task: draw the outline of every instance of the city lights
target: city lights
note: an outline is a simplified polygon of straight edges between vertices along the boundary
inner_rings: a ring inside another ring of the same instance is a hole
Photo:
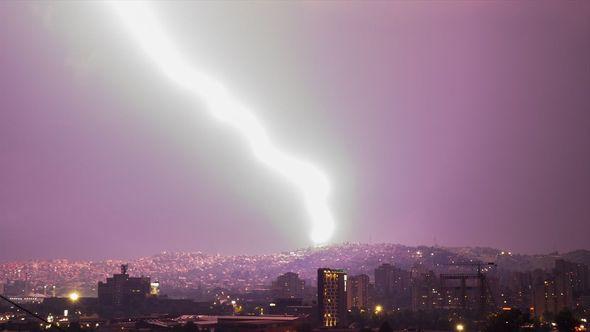
[[[476,314],[482,310],[481,289],[451,289],[441,284],[441,277],[454,276],[447,273],[439,275],[427,270],[413,272],[386,262],[373,267],[373,285],[369,274],[349,274],[346,269],[310,267],[309,260],[323,264],[337,264],[353,267],[366,266],[367,261],[378,262],[379,257],[390,257],[395,261],[413,260],[417,258],[386,244],[371,245],[359,244],[346,244],[329,249],[325,248],[264,256],[244,256],[204,255],[200,253],[169,253],[136,260],[120,265],[120,273],[105,276],[103,270],[116,270],[116,261],[86,262],[53,261],[49,262],[35,261],[30,270],[28,283],[6,283],[8,292],[40,291],[46,284],[57,284],[59,289],[68,289],[61,307],[55,307],[52,300],[36,301],[36,297],[23,294],[11,298],[24,304],[35,303],[52,323],[65,325],[81,316],[81,310],[70,307],[75,300],[81,302],[83,295],[96,290],[98,299],[85,301],[83,305],[96,308],[117,306],[115,300],[138,303],[148,313],[158,313],[163,304],[184,308],[194,308],[194,303],[153,295],[151,286],[155,283],[150,277],[129,275],[127,268],[132,263],[135,270],[154,276],[180,294],[193,294],[196,284],[209,299],[202,306],[216,314],[249,315],[259,316],[263,314],[279,315],[292,309],[300,313],[315,314],[314,310],[300,303],[316,301],[321,327],[345,326],[348,322],[342,318],[357,312],[363,317],[372,316],[377,323],[379,317],[401,317],[403,310],[423,310],[428,313],[462,307],[461,295],[465,294],[465,312]],[[495,306],[499,299],[483,298],[484,318],[461,317],[452,312],[440,324],[446,329],[451,321],[451,330],[459,332],[472,330],[485,320],[489,323],[496,321],[508,312],[515,316],[520,315],[516,308],[531,297],[534,292],[544,292],[545,299],[562,301],[567,293],[550,278],[535,285],[524,284],[523,288],[512,290],[513,281],[504,278],[497,296],[509,302],[504,306]],[[553,278],[567,274],[572,278],[562,286],[570,287],[587,278],[587,267],[582,264],[558,260],[553,271]],[[13,306],[13,311],[0,315],[0,320],[22,321],[24,316]],[[95,285],[73,286],[80,278],[104,278]],[[588,330],[587,319],[583,315],[575,326],[575,332]],[[202,273],[191,278],[179,277],[177,271],[192,271],[201,269]],[[279,300],[255,306],[247,305],[251,298]],[[544,312],[545,307],[532,298],[535,307],[530,316]],[[387,302],[395,292],[408,296],[396,303]],[[119,306],[130,314],[136,309],[135,305]],[[444,248],[433,248],[439,257],[443,257]],[[305,280],[317,276],[317,287]],[[515,276],[513,271],[502,271],[502,276]],[[472,275],[466,270],[459,273],[460,278]],[[286,266],[299,272],[284,272]],[[553,329],[559,326],[556,322],[548,322]],[[90,326],[103,321],[86,321]],[[408,321],[407,326],[416,325],[417,321]],[[80,277],[74,274],[81,271],[85,273]],[[523,280],[515,279],[517,286]],[[115,325],[105,321],[104,326]],[[466,251],[463,255],[470,255],[472,251]],[[417,250],[409,250],[412,255]]]
[[[262,124],[251,110],[230,94],[223,84],[191,65],[171,42],[154,13],[144,2],[109,2],[118,14],[128,31],[145,53],[169,79],[183,89],[205,102],[212,116],[240,133],[248,144],[258,161],[287,180],[299,190],[302,195],[304,204],[312,224],[311,239],[316,244],[326,243],[331,237],[335,227],[332,213],[327,205],[330,185],[325,173],[310,163],[294,157],[279,149],[271,140]]]
[[[411,4],[393,1],[325,2],[104,0],[51,2],[4,1],[0,7],[0,132],[2,136],[0,258],[0,331],[86,332],[313,331],[392,331],[498,332],[507,331],[590,332],[590,209],[588,204],[590,119],[589,66],[590,1],[529,3],[494,0],[475,6],[459,1]]]

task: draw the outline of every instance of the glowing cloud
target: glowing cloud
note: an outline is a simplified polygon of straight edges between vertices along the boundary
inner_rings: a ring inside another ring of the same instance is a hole
[[[147,5],[141,2],[130,1],[108,2],[122,20],[129,33],[166,76],[180,87],[189,91],[206,103],[208,111],[218,120],[232,127],[245,138],[257,159],[273,171],[281,175],[298,188],[301,194],[313,228],[311,234],[312,241],[317,244],[325,243],[329,240],[334,230],[334,220],[327,203],[330,187],[327,177],[317,168],[308,162],[295,158],[276,147],[271,141],[261,123],[249,109],[233,97],[221,83],[189,64],[167,37],[157,18]]]

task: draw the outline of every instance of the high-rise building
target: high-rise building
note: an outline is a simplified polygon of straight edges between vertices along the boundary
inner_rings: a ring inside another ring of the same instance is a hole
[[[426,311],[436,309],[438,304],[440,301],[440,297],[438,289],[439,287],[439,280],[434,272],[426,269],[420,266],[416,266],[412,268],[411,275],[411,306],[413,311],[425,310]]]
[[[275,282],[273,282],[273,297],[280,299],[297,298],[301,299],[304,297],[305,285],[305,281],[299,278],[298,273],[288,272],[284,274],[279,276]]]
[[[144,300],[149,296],[151,290],[150,279],[146,277],[130,277],[127,273],[127,265],[121,265],[121,274],[114,274],[112,278],[107,278],[106,283],[100,282],[98,284],[98,300],[100,304],[117,306],[134,304],[139,303]]]
[[[535,317],[543,317],[546,313],[550,313],[554,314],[559,312],[564,309],[573,307],[572,291],[572,287],[570,283],[561,278],[547,279],[541,283],[535,285],[533,289],[533,305],[532,309],[534,313]]]
[[[505,272],[505,277],[500,279],[499,282],[501,288],[499,296],[499,302],[502,306],[518,308],[523,312],[529,312],[532,303],[533,281],[532,273],[529,271],[524,272],[520,271]]]
[[[582,294],[587,293],[590,289],[590,277],[589,270],[587,265],[571,262],[561,259],[556,259],[555,264],[554,273],[556,278],[560,278],[564,282],[570,283],[571,284],[574,297],[576,297]]]
[[[318,302],[319,318],[323,327],[342,327],[346,325],[347,301],[347,274],[342,270],[326,268],[320,268],[318,271]]]
[[[11,296],[23,296],[28,295],[28,286],[26,281],[22,280],[7,280],[3,287],[3,291],[4,295]]]
[[[391,264],[385,263],[376,268],[374,273],[375,279],[375,293],[377,300],[381,304],[388,306],[405,307],[410,305],[411,281],[411,272],[395,267]]]
[[[370,279],[368,275],[362,274],[361,275],[353,276],[349,277],[347,283],[347,306],[349,310],[353,308],[362,309],[367,309],[369,306],[369,287]]]
[[[374,272],[375,282],[375,290],[378,295],[382,296],[386,296],[391,292],[392,288],[392,282],[394,271],[394,265],[385,263],[376,268]]]

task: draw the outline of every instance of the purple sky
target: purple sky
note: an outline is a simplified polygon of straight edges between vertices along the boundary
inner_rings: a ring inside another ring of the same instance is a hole
[[[332,204],[339,225],[333,241],[389,242],[448,246],[477,245],[499,247],[526,253],[590,248],[590,4],[586,2],[459,2],[429,3],[391,2],[220,3],[203,2],[165,7],[160,17],[191,57],[220,76],[236,94],[249,102],[283,146],[318,163],[330,176],[333,186]],[[285,185],[259,168],[235,136],[198,112],[148,62],[136,59],[140,54],[108,12],[89,5],[2,2],[0,10],[0,260],[61,257],[76,258],[132,257],[167,250],[197,250],[226,253],[261,253],[309,246],[308,228],[299,198]]]

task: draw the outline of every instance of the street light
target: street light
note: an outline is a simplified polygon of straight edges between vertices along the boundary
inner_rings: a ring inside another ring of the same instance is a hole
[[[74,291],[75,292],[71,292],[68,296],[68,297],[70,300],[70,301],[74,302],[78,301],[80,297],[79,293],[78,293]]]
[[[383,310],[383,306],[381,305],[376,305],[375,308],[375,314],[380,314]]]
[[[461,332],[465,330],[465,328],[463,324],[459,323],[458,323],[455,328],[455,329],[457,332]]]

